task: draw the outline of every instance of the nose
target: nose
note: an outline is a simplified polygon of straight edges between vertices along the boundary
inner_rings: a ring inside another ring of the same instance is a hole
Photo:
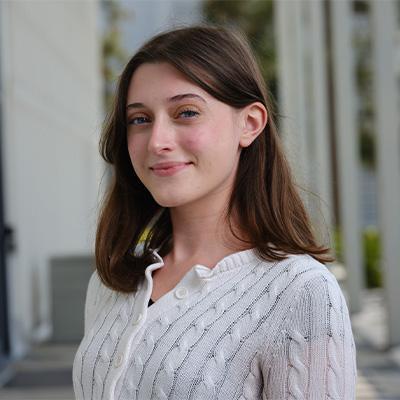
[[[161,117],[153,121],[150,137],[148,144],[148,151],[158,154],[167,151],[173,150],[175,146],[175,133],[173,128],[166,118]]]

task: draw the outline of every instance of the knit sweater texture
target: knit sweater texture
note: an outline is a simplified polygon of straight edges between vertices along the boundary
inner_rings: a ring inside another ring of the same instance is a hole
[[[308,255],[291,255],[285,260],[273,262],[263,261],[252,248],[226,256],[212,268],[195,264],[173,289],[148,306],[153,287],[152,272],[165,266],[157,251],[153,251],[154,263],[147,266],[144,278],[136,293],[124,294],[111,290],[101,283],[98,274],[94,272],[89,282],[85,308],[85,333],[75,356],[73,368],[74,391],[77,399],[94,400],[150,400],[154,399],[197,400],[220,399],[258,400],[313,399],[348,400],[355,399],[356,372],[356,353],[348,309],[342,292],[333,274],[323,265]]]

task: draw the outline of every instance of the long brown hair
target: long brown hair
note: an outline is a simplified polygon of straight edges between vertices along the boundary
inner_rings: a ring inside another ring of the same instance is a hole
[[[127,134],[126,111],[127,93],[131,78],[137,68],[143,63],[168,62],[196,84],[218,100],[236,108],[241,108],[257,101],[263,103],[268,113],[268,122],[264,130],[248,147],[242,148],[235,182],[225,217],[233,234],[244,243],[257,249],[257,254],[267,261],[284,259],[287,254],[307,253],[321,262],[333,261],[328,248],[317,244],[312,229],[308,215],[295,186],[282,147],[274,120],[276,116],[258,65],[247,41],[240,33],[223,27],[201,25],[176,29],[159,34],[143,45],[127,64],[120,78],[113,108],[106,122],[100,141],[100,151],[103,158],[113,166],[113,180],[104,200],[98,223],[95,253],[98,273],[105,284],[115,290],[126,292],[135,291],[147,265],[151,262],[152,249],[159,249],[161,257],[171,250],[172,226],[168,209],[162,209],[136,175],[131,164],[127,148]],[[240,229],[248,240],[241,239],[233,230],[230,217],[237,213]],[[142,252],[134,252],[147,228],[147,233]]]

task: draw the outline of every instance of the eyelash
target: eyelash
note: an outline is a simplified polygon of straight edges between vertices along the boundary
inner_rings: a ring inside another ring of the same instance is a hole
[[[193,117],[197,117],[199,114],[200,113],[196,111],[191,109],[185,109],[181,111],[178,115],[180,115],[184,113],[191,113]]]
[[[128,121],[128,125],[137,125],[139,124],[135,123],[135,121],[140,120],[149,119],[146,117],[140,116],[142,117],[137,117],[133,118]]]
[[[196,117],[201,113],[191,109],[185,109],[181,111],[180,111],[178,115],[179,116],[185,113],[191,113],[191,116],[187,117],[184,118],[186,119]],[[143,116],[139,116],[141,117],[135,117],[133,118],[128,121],[128,125],[142,125],[139,123],[140,124],[134,123],[138,120],[143,120],[147,119],[148,120],[150,118]]]

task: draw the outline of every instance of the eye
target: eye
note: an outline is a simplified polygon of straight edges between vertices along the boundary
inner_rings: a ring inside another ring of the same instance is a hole
[[[196,111],[191,109],[186,109],[179,112],[178,116],[183,116],[183,118],[190,118],[195,117],[199,115],[199,112]]]
[[[136,117],[128,119],[128,125],[141,125],[145,123],[149,122],[149,118],[144,116],[138,116],[140,117]]]

